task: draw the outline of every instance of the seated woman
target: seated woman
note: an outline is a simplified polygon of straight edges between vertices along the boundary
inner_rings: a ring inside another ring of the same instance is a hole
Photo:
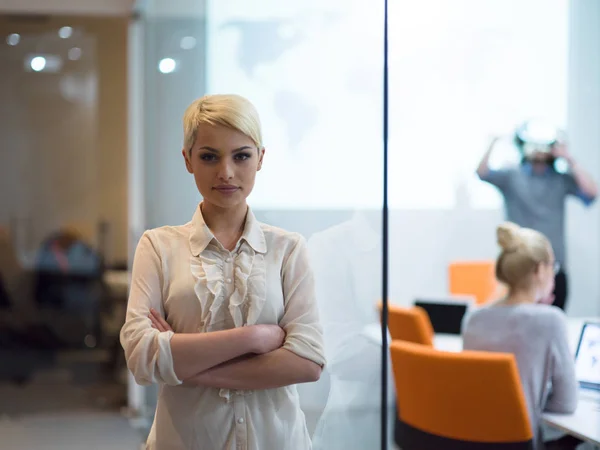
[[[463,325],[464,349],[511,353],[515,356],[534,434],[534,448],[539,449],[547,448],[543,442],[541,430],[542,412],[571,413],[576,409],[578,386],[575,376],[574,360],[568,345],[565,313],[557,307],[551,306],[554,278],[557,268],[552,247],[544,235],[531,229],[523,228],[509,222],[499,226],[497,232],[498,243],[502,250],[496,262],[496,275],[498,280],[506,284],[509,289],[507,296],[491,304],[473,311],[465,319]],[[574,448],[579,442],[573,438],[568,437],[561,440],[561,448]]]

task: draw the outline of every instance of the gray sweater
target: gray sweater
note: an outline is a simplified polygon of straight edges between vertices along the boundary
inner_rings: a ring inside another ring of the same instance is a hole
[[[463,325],[464,349],[511,353],[515,356],[534,434],[534,448],[543,449],[543,439],[541,431],[542,412],[572,413],[577,406],[578,386],[575,375],[574,359],[568,345],[566,319],[565,314],[557,307],[538,304],[505,305],[501,303],[497,303],[473,310],[464,318]]]

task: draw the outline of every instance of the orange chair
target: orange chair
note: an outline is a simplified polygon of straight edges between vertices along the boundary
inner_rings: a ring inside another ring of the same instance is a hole
[[[460,296],[467,296],[474,297],[477,304],[483,304],[496,297],[502,295],[503,287],[497,280],[495,276],[495,261],[457,261],[449,264],[448,270],[449,284],[449,291],[451,295]]]
[[[396,443],[404,450],[498,449],[533,450],[533,435],[515,360],[512,354],[465,351],[458,353],[442,352],[429,347],[406,342],[393,341],[390,348],[399,409],[399,425],[396,429]]]
[[[399,340],[411,342],[418,344],[432,346],[433,344],[434,331],[427,312],[422,308],[414,306],[410,308],[406,308],[395,305],[388,305],[388,329],[391,336],[392,340]],[[378,305],[380,313],[382,309],[381,303]]]

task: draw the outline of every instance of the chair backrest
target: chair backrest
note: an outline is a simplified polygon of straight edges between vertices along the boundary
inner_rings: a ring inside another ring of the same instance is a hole
[[[401,425],[397,443],[405,450],[458,449],[485,448],[486,444],[495,449],[531,449],[533,435],[515,360],[512,354],[466,351],[458,353],[442,352],[429,347],[406,342],[393,341],[390,348]]]
[[[418,344],[432,346],[433,342],[434,331],[431,322],[427,313],[423,308],[414,306],[409,308],[393,305],[388,305],[388,329],[391,336],[392,340],[399,340],[411,342]]]
[[[495,261],[456,261],[449,264],[448,269],[448,282],[450,294],[457,296],[470,296],[474,297],[477,304],[483,304],[501,294],[503,287],[497,280],[495,276]]]

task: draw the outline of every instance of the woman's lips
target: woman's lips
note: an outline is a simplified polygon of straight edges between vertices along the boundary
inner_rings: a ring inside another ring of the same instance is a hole
[[[223,194],[231,194],[239,190],[239,187],[235,186],[225,185],[227,186],[218,186],[214,187],[215,190]]]

